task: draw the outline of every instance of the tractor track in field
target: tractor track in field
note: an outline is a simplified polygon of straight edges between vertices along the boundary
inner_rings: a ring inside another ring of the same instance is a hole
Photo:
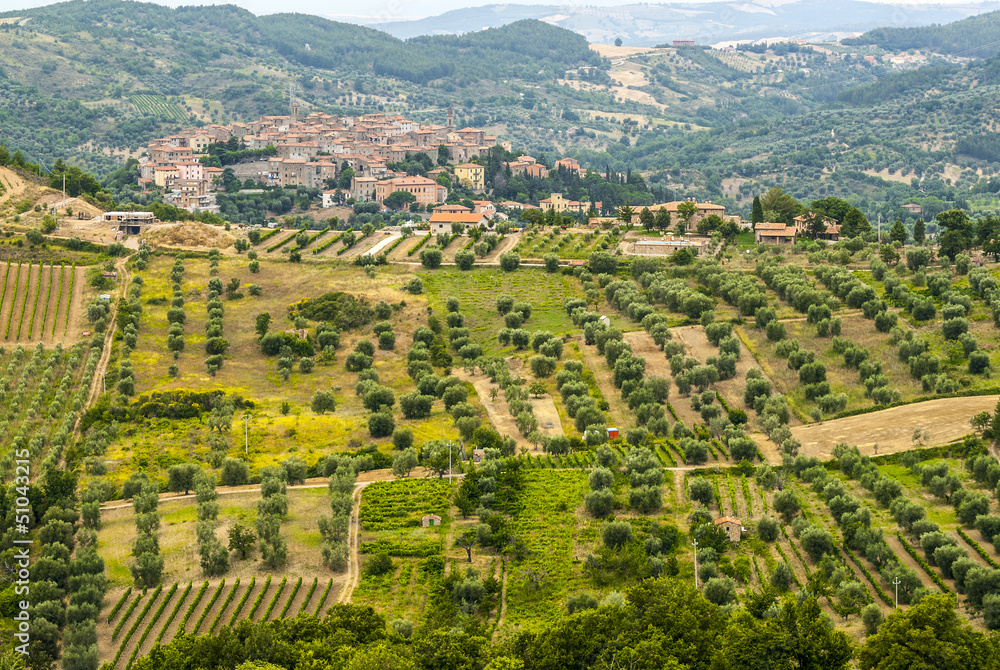
[[[123,279],[119,283],[117,299],[112,307],[102,354],[95,371],[85,408],[91,407],[96,400],[102,387],[99,381],[106,374],[111,355],[118,306],[127,294],[127,290],[132,276],[127,267],[126,259],[119,259],[116,264],[117,275]],[[75,431],[79,436],[80,419],[78,419]]]

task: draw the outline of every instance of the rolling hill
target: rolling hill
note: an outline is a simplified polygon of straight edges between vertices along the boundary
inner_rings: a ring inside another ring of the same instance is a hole
[[[704,45],[725,41],[770,38],[802,39],[822,41],[835,34],[856,33],[887,25],[907,27],[950,22],[997,7],[996,2],[968,6],[923,4],[908,6],[905,12],[890,4],[856,1],[830,3],[819,0],[799,0],[786,3],[734,2],[650,4],[630,4],[610,6],[538,5],[499,4],[454,10],[435,16],[417,20],[387,22],[380,20],[369,25],[404,39],[420,35],[459,34],[497,26],[523,19],[537,19],[584,35],[590,42],[611,43],[618,37],[629,46],[651,46],[677,39],[690,39]]]
[[[928,212],[956,205],[997,212],[994,107],[998,89],[996,60],[963,60],[922,47],[910,54],[887,50],[876,44],[788,43],[730,49],[691,47],[645,49],[589,45],[583,36],[532,17],[475,33],[398,38],[377,30],[299,14],[279,14],[261,18],[232,6],[169,9],[155,4],[76,0],[43,8],[0,15],[0,142],[47,166],[61,157],[104,176],[114,171],[150,139],[192,124],[246,120],[286,112],[289,83],[306,110],[346,115],[382,111],[442,122],[448,105],[456,107],[459,124],[484,127],[537,157],[575,156],[596,170],[637,170],[676,197],[710,198],[747,215],[753,194],[778,184],[805,201],[825,194],[850,198],[871,217],[901,215],[901,203],[926,200]],[[994,13],[956,24],[924,29],[924,44],[946,44],[962,25],[974,37],[988,35]]]

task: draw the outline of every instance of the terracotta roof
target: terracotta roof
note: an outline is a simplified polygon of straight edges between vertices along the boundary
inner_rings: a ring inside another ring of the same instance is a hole
[[[478,223],[485,218],[483,214],[471,213],[462,213],[440,212],[435,211],[432,215],[429,221],[432,223],[450,223],[454,222],[467,223]]]
[[[755,226],[755,230],[774,230],[776,231],[783,230],[787,228],[786,224],[782,223],[772,222],[758,222]]]
[[[725,516],[719,518],[714,521],[714,525],[719,525],[723,523],[728,523],[726,522],[740,524],[741,522],[737,518],[729,516]]]

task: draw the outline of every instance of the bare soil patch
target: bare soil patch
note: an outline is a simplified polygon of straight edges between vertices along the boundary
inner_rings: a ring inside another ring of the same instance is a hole
[[[560,436],[564,435],[563,427],[552,397],[549,395],[544,395],[539,398],[531,397],[529,401],[533,408],[534,414],[538,422],[538,431],[543,435],[547,437]]]
[[[873,455],[876,443],[880,454],[894,453],[912,448],[912,434],[917,427],[931,431],[929,445],[944,444],[963,437],[971,431],[969,420],[977,413],[994,409],[1000,396],[991,395],[959,398],[941,398],[851,417],[792,427],[793,436],[802,443],[801,453],[827,460],[831,458],[834,446],[841,441],[858,446],[864,454]]]
[[[657,50],[651,48],[620,46],[597,44],[590,44],[589,47],[603,57],[612,58],[623,58],[634,55],[652,52]]]
[[[884,537],[887,544],[901,562],[912,570],[920,578],[922,587],[934,590],[937,588],[932,579],[905,549],[894,534],[885,532]],[[873,575],[878,573],[872,572]]]
[[[717,391],[721,393],[731,407],[739,407],[748,409],[743,401],[746,375],[750,369],[756,369],[768,376],[757,363],[750,351],[741,340],[740,345],[740,356],[736,366],[736,374],[733,378],[723,381],[717,382],[714,386]],[[709,341],[702,326],[684,326],[672,329],[674,336],[686,345],[691,355],[703,362],[708,358],[718,356],[719,352],[718,348]]]
[[[655,343],[648,332],[643,330],[624,333],[624,340],[631,345],[634,353],[646,359],[646,376],[658,376],[674,381],[669,364],[664,354]],[[688,398],[677,394],[676,388],[674,385],[671,396],[671,404],[681,421],[689,427],[702,422],[700,414],[693,410]],[[676,336],[679,329],[673,329]]]
[[[452,374],[462,380],[472,383],[491,423],[501,435],[508,435],[515,438],[519,447],[531,449],[531,445],[520,433],[511,414],[507,403],[502,392],[498,394],[495,401],[491,398],[490,391],[494,386],[488,376],[482,374],[468,375],[463,368],[452,368]],[[561,424],[553,404],[552,409],[554,416],[554,425],[558,425],[561,434]],[[544,423],[539,416],[539,425],[540,431]],[[551,405],[551,397],[548,401]]]
[[[389,253],[388,258],[391,261],[408,261],[419,260],[418,256],[407,256],[407,252],[422,240],[424,236],[422,231],[413,235],[407,240],[405,240]]]
[[[185,249],[199,249],[210,248],[225,249],[233,244],[235,235],[217,227],[208,225],[198,222],[185,222],[155,227],[142,235],[142,239],[148,242],[153,247],[167,247]]]
[[[596,383],[609,407],[606,413],[609,420],[608,425],[618,427],[620,432],[624,432],[625,428],[631,424],[629,418],[631,414],[621,397],[619,390],[614,385],[611,373],[604,358],[598,354],[596,347],[586,344],[582,334],[578,341],[584,366],[594,373]]]
[[[381,235],[373,234],[359,240],[349,249],[339,256],[341,258],[350,259],[363,254],[383,240]],[[338,245],[332,245],[335,247]]]

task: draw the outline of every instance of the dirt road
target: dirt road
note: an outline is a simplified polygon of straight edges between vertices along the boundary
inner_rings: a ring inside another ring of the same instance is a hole
[[[371,482],[355,484],[354,498],[351,520],[349,539],[349,560],[348,569],[345,580],[336,600],[337,603],[349,603],[359,581],[360,569],[360,552],[359,543],[360,537],[359,518],[361,498],[363,489]]]
[[[929,432],[928,446],[943,444],[958,439],[971,432],[970,419],[979,412],[994,410],[1000,396],[991,395],[957,398],[945,398],[897,407],[857,416],[792,427],[793,436],[802,443],[801,453],[825,460],[830,459],[835,445],[840,442],[858,446],[863,454],[874,455],[876,443],[880,454],[894,453],[912,448],[914,429],[918,427]]]

